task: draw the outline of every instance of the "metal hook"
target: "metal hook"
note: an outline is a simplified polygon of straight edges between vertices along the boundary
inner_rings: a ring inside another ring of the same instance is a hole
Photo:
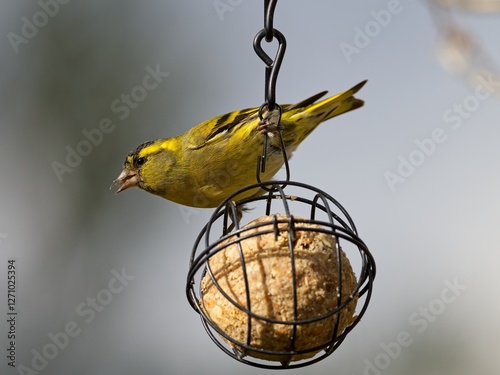
[[[275,29],[272,30],[274,39],[275,37],[279,43],[275,58],[274,60],[264,51],[261,44],[263,39],[267,36],[267,29],[263,29],[258,32],[254,39],[253,43],[254,49],[256,53],[266,65],[266,72],[265,76],[266,80],[265,89],[265,99],[270,111],[274,110],[276,96],[275,92],[277,79],[280,67],[283,60],[286,49],[286,39],[282,33]]]

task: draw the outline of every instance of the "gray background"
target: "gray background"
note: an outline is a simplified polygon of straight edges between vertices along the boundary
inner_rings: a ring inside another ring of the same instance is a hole
[[[51,342],[47,334],[60,332],[73,320],[81,330],[40,374],[251,374],[267,372],[236,363],[213,345],[183,295],[189,257],[195,238],[213,210],[190,210],[135,189],[115,197],[108,189],[129,150],[146,140],[175,135],[206,119],[230,110],[263,104],[264,66],[252,49],[252,38],[262,27],[263,1],[225,1],[228,11],[218,15],[212,0],[131,2],[104,0],[64,3],[34,36],[15,50],[7,35],[12,32],[20,35],[24,16],[31,21],[41,6],[31,1],[0,2],[0,135],[0,287],[0,364],[2,374],[19,373],[6,365],[7,334],[6,259],[16,258],[18,283],[17,364],[31,367],[33,350],[40,351]],[[334,196],[347,208],[377,261],[378,271],[373,299],[365,318],[331,357],[313,366],[294,372],[313,374],[461,374],[498,372],[498,264],[498,218],[500,213],[499,118],[498,92],[486,100],[473,100],[478,82],[468,82],[442,68],[436,56],[437,48],[443,40],[442,30],[423,2],[401,0],[390,21],[348,62],[340,46],[344,43],[354,44],[356,28],[375,27],[373,14],[395,3],[386,1],[279,1],[274,24],[286,37],[289,45],[278,81],[277,100],[292,103],[322,90],[341,91],[366,78],[369,82],[358,95],[366,101],[366,107],[322,125],[299,148],[291,162],[293,180],[311,183]],[[454,18],[482,44],[484,53],[499,62],[499,16],[456,12]],[[85,138],[81,131],[95,129],[103,118],[110,118],[116,127],[60,181],[51,166],[54,161],[65,163],[67,145],[74,148]],[[110,107],[113,101],[142,83],[148,65],[170,73],[123,121]],[[108,286],[113,271],[123,269],[135,278],[88,324],[76,308]],[[429,138],[438,129],[447,137],[392,191],[383,174],[397,171],[401,156],[407,159],[417,148],[415,141]],[[396,340],[402,332],[408,332],[411,342],[383,366],[384,346]],[[457,65],[459,69],[494,68],[486,59],[476,54]],[[465,103],[474,108],[454,122],[446,121],[446,112]],[[450,282],[465,286],[453,301],[443,302],[442,294]],[[384,369],[366,370],[378,360]]]

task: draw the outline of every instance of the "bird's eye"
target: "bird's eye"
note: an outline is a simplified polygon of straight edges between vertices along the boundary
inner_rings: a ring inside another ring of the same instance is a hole
[[[145,158],[143,157],[138,157],[140,158],[135,158],[134,163],[136,167],[138,167],[142,166],[145,162]]]

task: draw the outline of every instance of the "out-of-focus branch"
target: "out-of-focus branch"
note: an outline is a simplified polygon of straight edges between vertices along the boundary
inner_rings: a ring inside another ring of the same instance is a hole
[[[500,70],[488,53],[472,35],[455,20],[452,14],[453,8],[458,8],[486,12],[500,11],[500,0],[428,0],[429,8],[439,34],[439,39],[437,43],[436,50],[437,59],[443,68],[462,79],[466,84],[475,88],[485,79],[496,82],[500,82]],[[495,92],[498,97],[500,97],[500,92]]]

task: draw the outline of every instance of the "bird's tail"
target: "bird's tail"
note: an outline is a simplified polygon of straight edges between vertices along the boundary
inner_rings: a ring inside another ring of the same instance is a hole
[[[319,102],[315,103],[318,99],[325,95],[326,91],[318,94],[292,106],[293,107],[287,109],[287,111],[301,108],[304,110],[298,110],[294,115],[290,116],[290,120],[295,121],[305,119],[309,122],[318,124],[341,114],[345,113],[363,106],[364,101],[354,97],[354,94],[360,90],[364,86],[367,81],[365,80],[356,85],[348,90],[330,97]]]

